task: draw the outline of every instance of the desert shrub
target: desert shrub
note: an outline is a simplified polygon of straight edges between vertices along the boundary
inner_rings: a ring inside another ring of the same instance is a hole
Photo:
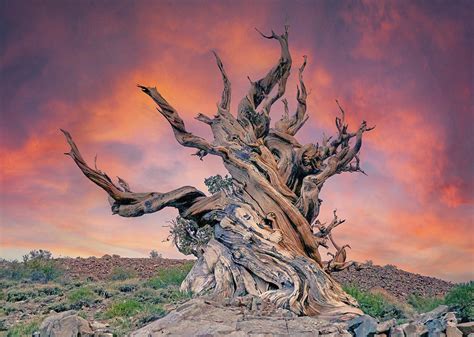
[[[159,254],[157,250],[151,250],[149,254],[150,258],[155,259],[161,258],[162,256],[162,255],[160,252]]]
[[[136,272],[134,270],[121,267],[115,267],[109,276],[110,280],[117,281],[121,281],[133,278],[136,276]]]
[[[71,307],[74,307],[74,304],[67,303],[66,301],[59,301],[61,302],[56,302],[48,306],[48,309],[57,312],[63,312],[71,309]]]
[[[178,289],[180,288],[169,287],[168,288],[162,289],[159,293],[157,298],[156,299],[156,303],[162,303],[177,302],[189,299],[193,296],[190,292],[183,292]]]
[[[133,295],[133,297],[137,300],[142,303],[148,303],[146,302],[153,303],[160,303],[160,301],[158,301],[159,295],[159,291],[149,288],[141,288],[136,291]]]
[[[155,289],[165,288],[169,286],[176,286],[180,285],[187,275],[192,267],[193,262],[189,262],[182,265],[172,267],[160,270],[156,275],[156,276],[148,280],[147,285]]]
[[[45,287],[41,287],[36,289],[38,296],[50,296],[54,295],[59,296],[63,295],[63,293],[62,289],[56,286],[47,286]]]
[[[123,285],[119,285],[118,288],[119,291],[125,293],[129,292],[133,292],[137,289],[137,285],[135,284],[121,284]]]
[[[385,320],[393,318],[398,319],[405,318],[405,314],[403,308],[396,303],[390,301],[381,294],[375,294],[360,290],[358,287],[351,285],[343,287],[343,288],[347,293],[356,299],[359,304],[361,309],[364,313],[381,320]]]
[[[457,317],[462,321],[474,321],[474,281],[470,281],[470,282],[458,285],[452,288],[448,293],[445,298],[446,304],[455,309],[457,313]]]
[[[16,325],[9,330],[8,331],[6,336],[9,337],[19,337],[30,336],[36,331],[39,329],[39,324],[40,324],[39,320],[36,320],[31,322],[25,323],[21,323],[17,325]]]
[[[12,289],[6,293],[6,301],[11,302],[16,302],[28,300],[34,298],[37,294],[36,292],[30,289],[31,290],[24,290]]]
[[[122,317],[128,317],[133,316],[139,312],[143,309],[143,305],[136,300],[132,299],[125,299],[120,301],[112,303],[105,313],[105,318]]]
[[[162,306],[160,305],[152,305],[148,304],[143,307],[143,309],[138,316],[137,320],[139,326],[142,326],[160,318],[164,316],[166,312]]]
[[[62,270],[58,265],[51,257],[51,252],[39,249],[41,250],[32,250],[30,253],[23,256],[23,262],[19,262],[15,260],[10,262],[2,261],[2,268],[0,268],[0,277],[17,281],[27,279],[37,282],[45,283],[59,278],[62,274]]]
[[[24,264],[19,262],[16,260],[9,262],[3,262],[2,264],[2,268],[0,268],[0,278],[18,281],[27,277],[27,272],[25,267],[24,269]]]
[[[44,260],[48,260],[52,258],[52,254],[51,252],[47,250],[40,249],[38,250],[31,250],[28,254],[24,255],[23,256],[23,262],[27,262],[30,260],[40,259]]]
[[[202,250],[213,236],[213,228],[208,225],[201,227],[194,221],[185,219],[179,216],[175,219],[170,221],[168,241],[171,240],[180,252],[185,255],[191,255],[199,256],[202,254]]]
[[[109,290],[99,286],[100,287],[95,287],[92,289],[94,293],[103,298],[107,299],[113,296],[113,293]]]
[[[94,304],[98,299],[95,293],[88,287],[84,286],[70,291],[67,295],[67,299],[71,309],[79,309],[85,306],[90,306]]]
[[[419,313],[423,313],[428,312],[434,309],[440,305],[444,304],[444,299],[439,297],[423,297],[418,295],[412,294],[408,297],[407,303],[410,305]]]

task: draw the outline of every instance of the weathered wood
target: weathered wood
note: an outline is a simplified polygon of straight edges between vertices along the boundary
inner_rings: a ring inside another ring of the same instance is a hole
[[[196,221],[199,226],[211,225],[214,229],[214,237],[200,255],[197,262],[182,285],[182,289],[198,294],[213,293],[217,299],[248,295],[260,296],[301,315],[340,315],[345,313],[358,314],[357,304],[327,273],[346,266],[346,247],[336,246],[330,232],[343,222],[335,213],[332,221],[326,228],[318,220],[321,205],[320,192],[326,180],[335,175],[346,172],[362,172],[358,155],[362,144],[363,133],[371,130],[364,120],[356,132],[349,132],[345,119],[345,111],[341,108],[341,117],[336,118],[337,135],[333,138],[324,136],[320,144],[300,144],[294,136],[307,120],[307,92],[303,79],[303,72],[307,61],[306,56],[298,72],[297,111],[290,116],[286,99],[283,100],[284,116],[271,128],[270,110],[275,103],[284,96],[292,62],[288,44],[287,26],[283,34],[260,35],[280,42],[281,54],[277,64],[262,78],[251,83],[249,91],[239,104],[236,117],[230,112],[231,84],[220,57],[214,53],[223,82],[223,91],[214,116],[200,114],[195,118],[210,126],[214,139],[210,141],[189,132],[179,114],[154,87],[138,86],[158,105],[158,110],[171,125],[176,140],[183,146],[195,148],[200,159],[209,154],[219,156],[232,177],[233,185],[229,192],[206,196],[195,188],[187,186],[168,192],[134,193],[122,178],[116,184],[103,172],[88,166],[68,132],[63,131],[71,147],[70,155],[87,178],[109,193],[113,212],[122,216],[137,216],[158,211],[164,207],[176,207],[183,218]],[[329,264],[322,261],[319,248],[327,246],[328,237],[338,251]]]

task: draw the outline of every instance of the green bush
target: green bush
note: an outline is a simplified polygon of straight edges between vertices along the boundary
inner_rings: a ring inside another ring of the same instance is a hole
[[[418,295],[411,294],[408,298],[407,302],[419,313],[425,313],[430,311],[434,309],[440,305],[444,304],[444,298],[438,297],[429,297],[425,298]]]
[[[36,292],[32,290],[27,290],[25,291],[21,290],[13,289],[9,291],[8,290],[6,297],[6,301],[11,302],[16,302],[28,300],[28,299],[36,297]]]
[[[359,304],[361,309],[364,313],[381,320],[385,320],[393,318],[397,319],[401,319],[406,317],[405,313],[402,307],[395,303],[390,301],[385,297],[380,294],[372,294],[372,293],[360,290],[358,287],[352,285],[343,287],[344,291],[356,299]]]
[[[451,289],[448,293],[445,298],[445,303],[456,310],[458,319],[462,321],[474,321],[474,281],[470,281],[470,282],[458,285]]]
[[[169,286],[179,286],[185,278],[193,266],[193,262],[189,262],[182,265],[160,270],[155,277],[151,278],[147,283],[147,285],[155,289],[165,288]]]
[[[121,317],[129,317],[135,315],[143,309],[143,305],[139,302],[135,300],[131,299],[126,299],[121,301],[113,303],[108,309],[105,314],[106,318]]]
[[[30,322],[26,323],[21,323],[15,326],[9,330],[8,331],[6,336],[9,337],[21,337],[30,336],[36,331],[39,329],[39,324],[40,322],[35,320],[35,321]]]
[[[121,281],[129,279],[136,277],[136,272],[133,270],[120,267],[115,267],[109,276],[110,280],[117,281]]]
[[[88,287],[83,286],[77,289],[70,291],[67,295],[67,299],[70,305],[71,309],[79,309],[83,306],[90,306],[94,304],[98,299],[95,293]]]
[[[2,278],[19,281],[19,280],[28,279],[32,281],[46,283],[50,281],[58,279],[63,273],[62,269],[58,265],[51,257],[51,253],[44,250],[34,250],[23,257],[23,262],[14,261],[10,262],[6,261],[2,261],[2,268],[0,268],[0,278]]]

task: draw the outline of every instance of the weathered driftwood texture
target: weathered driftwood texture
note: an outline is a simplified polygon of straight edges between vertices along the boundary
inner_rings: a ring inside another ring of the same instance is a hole
[[[108,193],[113,213],[126,217],[133,217],[158,211],[165,207],[176,207],[183,218],[195,221],[200,225],[212,225],[215,234],[182,285],[182,289],[198,294],[213,294],[218,298],[229,298],[248,294],[258,296],[301,315],[337,315],[345,313],[360,313],[355,302],[325,271],[318,248],[326,243],[331,230],[343,222],[334,214],[334,220],[325,228],[317,220],[321,203],[319,194],[326,180],[338,173],[360,171],[358,155],[362,144],[363,133],[370,130],[364,120],[356,132],[349,132],[344,113],[341,107],[342,118],[336,118],[337,135],[333,137],[324,138],[320,144],[300,144],[294,136],[307,120],[307,92],[303,79],[306,57],[298,71],[297,108],[294,114],[289,114],[287,101],[283,98],[284,114],[271,128],[270,123],[270,111],[274,103],[284,96],[292,62],[288,46],[288,33],[286,27],[283,34],[261,35],[265,38],[277,40],[281,48],[281,55],[277,63],[263,78],[251,83],[247,95],[240,100],[236,116],[230,112],[231,84],[219,55],[214,53],[224,84],[224,88],[214,116],[198,115],[196,119],[210,126],[215,140],[209,141],[188,131],[179,114],[154,87],[139,86],[157,105],[157,110],[170,124],[176,139],[181,145],[197,149],[196,155],[201,159],[208,155],[220,156],[233,179],[233,193],[217,193],[210,197],[193,187],[187,186],[168,192],[134,193],[122,178],[115,184],[103,171],[88,166],[68,132],[63,131],[71,148],[69,154],[87,177]]]

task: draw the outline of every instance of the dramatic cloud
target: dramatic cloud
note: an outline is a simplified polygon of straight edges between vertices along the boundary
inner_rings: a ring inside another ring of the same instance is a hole
[[[278,57],[278,46],[272,41],[261,39],[252,28],[281,30],[285,23],[290,23],[290,46],[296,66],[306,54],[309,60],[305,77],[309,90],[309,121],[298,137],[304,143],[320,141],[322,133],[334,134],[335,98],[343,104],[353,129],[364,119],[378,127],[366,136],[362,156],[363,167],[369,175],[340,175],[329,182],[321,194],[324,201],[321,217],[329,219],[334,208],[348,221],[334,233],[338,241],[352,244],[351,258],[398,265],[412,271],[458,281],[472,279],[474,239],[471,233],[473,220],[473,91],[472,2],[308,2],[241,2],[237,4],[213,2],[205,6],[200,2],[126,1],[77,2],[68,0],[27,3],[1,2],[0,7],[0,160],[1,168],[0,255],[12,258],[34,248],[45,248],[66,256],[114,253],[141,257],[154,248],[173,258],[180,255],[169,242],[162,242],[167,236],[166,222],[177,215],[172,209],[144,217],[127,219],[111,216],[105,193],[86,180],[63,152],[68,149],[58,129],[63,127],[72,133],[88,161],[92,162],[96,153],[98,166],[111,175],[124,177],[136,190],[166,191],[188,183],[204,190],[203,178],[225,171],[218,158],[199,159],[188,156],[193,152],[177,145],[166,122],[157,114],[151,101],[136,88],[137,83],[156,86],[184,117],[189,128],[203,136],[211,136],[205,126],[192,118],[199,112],[214,113],[221,89],[220,76],[209,51],[218,50],[233,84],[233,108],[248,88],[247,74],[253,80],[265,73]],[[296,80],[294,73],[288,84],[287,95],[291,108],[295,108]],[[283,107],[277,105],[272,114],[279,116]]]

